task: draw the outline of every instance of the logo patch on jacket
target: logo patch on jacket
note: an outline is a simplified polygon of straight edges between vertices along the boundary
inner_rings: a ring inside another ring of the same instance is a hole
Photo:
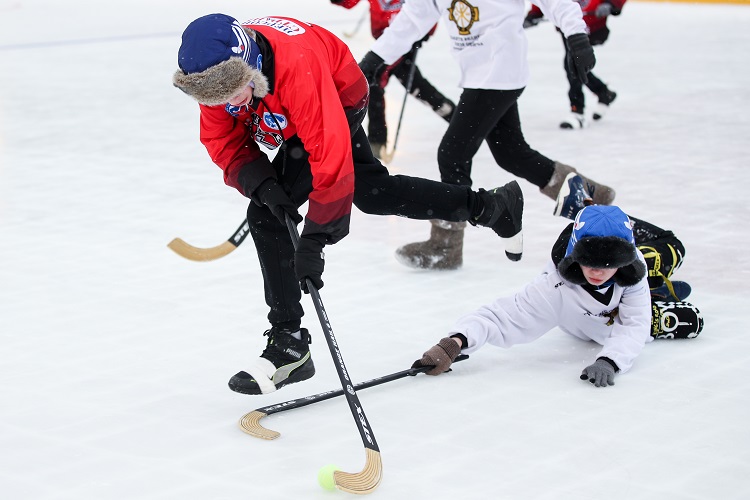
[[[263,113],[263,121],[267,128],[278,130],[282,130],[286,128],[288,124],[288,122],[285,116],[277,113],[271,113],[267,111]]]
[[[254,18],[241,24],[246,25],[256,25],[267,26],[287,35],[292,36],[300,35],[305,33],[305,28],[290,20],[271,17],[264,17],[262,18]]]

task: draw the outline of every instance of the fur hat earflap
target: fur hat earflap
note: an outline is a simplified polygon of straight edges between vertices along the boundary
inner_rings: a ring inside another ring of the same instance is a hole
[[[263,98],[268,94],[269,86],[267,78],[258,70],[248,65],[241,59],[237,57],[233,57],[199,73],[186,74],[180,70],[176,71],[173,78],[173,85],[186,93],[202,104],[212,106],[226,103],[229,99],[243,91],[247,85],[254,86],[253,95],[258,98]]]
[[[232,17],[222,14],[211,14],[197,19],[188,25],[182,36],[182,42],[178,54],[178,62],[180,69],[173,75],[173,85],[205,105],[217,105],[225,103],[231,98],[241,92],[249,85],[253,87],[253,96],[260,98],[265,97],[269,90],[268,80],[262,72],[262,63],[263,57],[257,44],[253,39],[252,32],[244,28]]]
[[[587,283],[580,266],[596,268],[619,268],[613,278],[614,282],[622,286],[634,286],[646,275],[646,265],[639,257],[639,252],[636,247],[630,220],[618,207],[593,205],[580,210],[576,218],[565,256],[558,265],[558,271],[562,277],[572,283],[581,285]]]

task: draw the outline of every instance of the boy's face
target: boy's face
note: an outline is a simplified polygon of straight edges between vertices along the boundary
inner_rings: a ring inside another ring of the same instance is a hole
[[[619,268],[594,268],[581,265],[582,273],[589,284],[597,286],[602,284],[612,278]]]
[[[243,106],[248,104],[252,102],[253,94],[253,88],[250,86],[246,86],[244,90],[238,94],[229,99],[228,104],[235,106]]]

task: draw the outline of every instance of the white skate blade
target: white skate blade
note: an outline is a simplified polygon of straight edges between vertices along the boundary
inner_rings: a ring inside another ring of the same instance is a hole
[[[521,230],[515,235],[509,238],[502,238],[505,246],[505,250],[506,256],[509,260],[513,261],[517,261],[521,260],[523,251],[523,231]]]
[[[566,119],[563,120],[560,124],[560,128],[565,129],[581,129],[586,128],[588,124],[586,119],[583,114],[575,113],[571,112]]]
[[[607,113],[609,109],[609,105],[604,104],[600,102],[598,102],[595,107],[592,116],[593,120],[597,121],[603,118]]]

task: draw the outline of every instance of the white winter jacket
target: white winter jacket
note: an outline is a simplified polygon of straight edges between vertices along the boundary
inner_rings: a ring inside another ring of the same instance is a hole
[[[527,42],[523,28],[526,6],[524,0],[408,0],[383,34],[373,45],[372,51],[382,57],[387,64],[392,64],[409,51],[414,43],[424,37],[440,18],[447,29],[452,42],[452,53],[459,63],[461,72],[459,84],[461,88],[504,90],[520,89],[527,85],[529,77],[527,58]],[[534,0],[549,20],[567,36],[587,32],[580,6],[572,0]]]
[[[597,357],[606,357],[614,361],[622,373],[627,372],[645,344],[651,341],[651,304],[649,287],[645,276],[639,283],[631,287],[624,287],[614,284],[602,290],[589,292],[584,287],[567,282],[559,274],[551,260],[542,274],[517,294],[496,301],[460,318],[449,334],[460,333],[468,339],[468,346],[461,351],[466,354],[472,354],[486,343],[505,348],[518,344],[531,342],[556,327],[571,335],[584,340],[592,340],[603,346]]]

